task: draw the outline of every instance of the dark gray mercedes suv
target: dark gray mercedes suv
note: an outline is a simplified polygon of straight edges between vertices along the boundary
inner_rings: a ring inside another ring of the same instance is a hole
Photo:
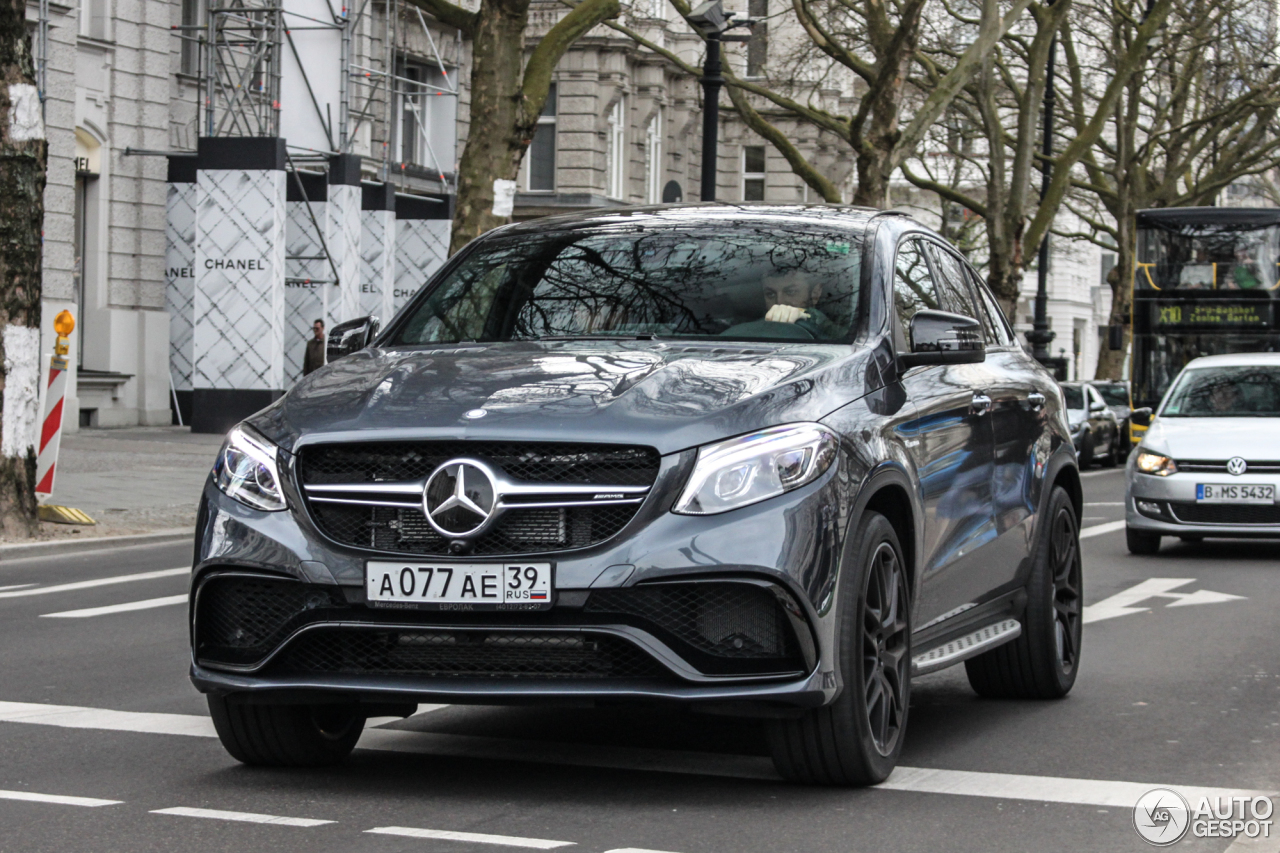
[[[506,226],[483,236],[453,258],[379,335],[371,318],[333,329],[331,362],[230,432],[205,489],[199,514],[191,600],[192,680],[207,697],[219,736],[232,757],[254,765],[316,765],[340,760],[352,750],[369,715],[410,715],[418,703],[678,702],[713,713],[766,717],[775,763],[785,778],[825,784],[873,784],[889,775],[903,747],[912,677],[964,661],[971,685],[984,697],[1063,697],[1076,680],[1081,642],[1080,482],[1061,395],[1051,376],[1026,354],[978,276],[944,240],[904,214],[833,206],[693,205],[600,212]]]

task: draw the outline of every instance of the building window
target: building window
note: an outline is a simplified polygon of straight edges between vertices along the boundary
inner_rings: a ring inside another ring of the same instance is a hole
[[[742,197],[743,201],[752,201],[765,200],[765,146],[743,146],[742,170],[743,178]]]
[[[761,20],[751,28],[751,36],[747,46],[747,77],[764,77],[767,60],[768,46],[768,24],[766,20]],[[768,0],[748,0],[748,14],[751,18],[764,19],[768,14]]]
[[[452,172],[454,167],[456,131],[456,98],[449,90],[445,72],[436,67],[401,59],[397,66],[396,92],[398,123],[397,153],[399,162],[419,166],[437,172]]]
[[[200,61],[201,61],[198,39],[203,33],[189,27],[206,26],[206,0],[181,0],[181,20],[184,28],[181,32],[181,71],[186,74],[197,75],[201,73]]]
[[[527,153],[527,189],[531,191],[551,191],[555,190],[556,164],[556,133],[557,87],[553,82],[550,87],[546,103],[538,120],[538,126]]]
[[[107,6],[108,0],[80,0],[79,19],[80,35],[91,38],[105,40],[107,36]]]
[[[626,197],[626,170],[627,160],[626,141],[627,119],[625,96],[622,96],[610,111],[607,121],[606,164],[606,195],[611,198],[622,199]]]
[[[645,181],[646,185],[645,194],[646,202],[652,204],[660,203],[662,196],[662,179],[663,175],[662,160],[662,115],[660,110],[652,116],[646,126],[645,159]]]

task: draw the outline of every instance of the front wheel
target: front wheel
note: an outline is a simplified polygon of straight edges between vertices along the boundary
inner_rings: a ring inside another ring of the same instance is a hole
[[[208,703],[216,731],[223,746],[234,759],[249,765],[276,767],[315,767],[339,763],[351,753],[363,730],[365,719],[357,706],[336,704],[308,705],[263,705],[239,703],[224,696],[209,694]]]
[[[1126,526],[1126,542],[1129,553],[1137,555],[1153,555],[1159,552],[1161,539],[1159,534],[1142,531]]]
[[[838,652],[843,689],[832,705],[808,711],[800,718],[771,721],[768,737],[775,765],[784,779],[811,784],[864,786],[879,783],[888,777],[898,762],[906,729],[910,688],[910,624],[907,568],[896,532],[886,517],[867,511],[857,529],[857,561],[840,575],[840,618]]]
[[[1078,672],[1082,635],[1083,580],[1077,516],[1067,491],[1056,485],[1050,496],[1048,511],[1041,523],[1046,528],[1039,539],[1030,577],[1026,585],[1027,603],[1022,622],[1022,633],[1014,640],[965,662],[966,672],[972,688],[980,695],[993,698],[1046,699],[1064,697],[1073,687]]]

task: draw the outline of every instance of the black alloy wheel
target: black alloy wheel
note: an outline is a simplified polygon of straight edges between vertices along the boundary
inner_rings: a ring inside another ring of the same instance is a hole
[[[882,541],[873,556],[869,568],[862,619],[863,691],[872,740],[878,752],[885,756],[892,754],[905,726],[907,686],[910,662],[907,654],[909,642],[906,614],[907,588],[902,566],[891,544]]]
[[[1040,526],[1041,531],[1030,576],[1026,584],[1027,604],[1021,619],[1022,631],[1016,639],[964,662],[971,687],[980,695],[991,698],[1040,699],[1061,698],[1072,689],[1079,670],[1082,637],[1083,581],[1077,513],[1064,487],[1054,486]]]
[[[910,697],[911,604],[908,571],[895,528],[883,515],[869,510],[863,514],[839,573],[837,602],[839,616],[836,665],[840,678],[840,691],[828,705],[804,712],[800,717],[771,720],[767,732],[775,765],[784,779],[811,784],[834,785],[874,785],[886,779],[896,766],[905,739]]]

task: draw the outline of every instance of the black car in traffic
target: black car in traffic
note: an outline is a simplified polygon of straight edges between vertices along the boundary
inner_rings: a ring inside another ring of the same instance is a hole
[[[507,226],[484,235],[455,256],[378,335],[367,321],[334,331],[335,347],[351,349],[230,432],[200,502],[191,602],[192,681],[207,696],[219,737],[232,756],[251,765],[319,765],[349,754],[370,715],[410,715],[418,703],[686,703],[709,712],[767,718],[775,764],[786,778],[825,784],[872,784],[888,776],[903,747],[912,677],[964,661],[971,685],[984,697],[1063,697],[1076,680],[1081,640],[1080,479],[1058,385],[1022,348],[980,278],[941,237],[904,214],[837,206],[690,205],[595,212]]]

